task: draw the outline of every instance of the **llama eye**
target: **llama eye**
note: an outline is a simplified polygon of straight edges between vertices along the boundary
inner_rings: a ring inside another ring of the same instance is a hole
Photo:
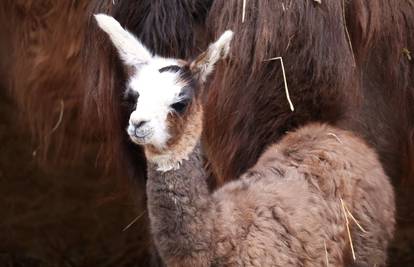
[[[124,99],[128,102],[136,102],[139,97],[139,93],[135,91],[131,90],[133,89],[128,89],[124,96]]]
[[[124,100],[127,107],[131,110],[135,109],[136,107],[137,101],[139,97],[139,93],[131,89],[128,89],[124,95]]]
[[[187,100],[182,100],[184,101],[177,102],[171,105],[171,108],[178,113],[181,114],[185,111],[189,103],[189,101]]]

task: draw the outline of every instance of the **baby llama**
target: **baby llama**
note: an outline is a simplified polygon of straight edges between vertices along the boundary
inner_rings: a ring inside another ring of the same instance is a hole
[[[207,90],[205,84],[216,63],[228,56],[233,32],[227,31],[201,55],[191,61],[160,57],[151,53],[139,40],[127,31],[112,17],[101,14],[95,16],[100,28],[108,34],[130,74],[125,94],[135,101],[134,111],[130,115],[127,131],[132,141],[144,147],[148,165],[147,197],[151,231],[155,245],[166,266],[382,266],[386,265],[388,245],[393,235],[395,220],[395,208],[393,190],[374,152],[360,139],[349,132],[322,124],[309,124],[287,134],[278,142],[267,148],[255,165],[235,181],[228,183],[213,193],[209,192],[203,167],[203,153],[200,144],[203,122],[203,90]]]

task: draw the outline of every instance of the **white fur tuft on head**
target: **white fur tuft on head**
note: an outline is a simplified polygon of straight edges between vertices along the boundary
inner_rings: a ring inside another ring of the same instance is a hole
[[[193,62],[191,67],[194,73],[198,73],[200,81],[204,83],[209,75],[211,74],[214,69],[214,66],[218,61],[227,57],[230,49],[230,44],[232,40],[234,34],[232,30],[227,30],[222,34],[218,40],[210,45],[206,51],[202,54]]]
[[[96,20],[99,27],[108,34],[112,42],[113,43],[125,64],[131,66],[137,66],[141,64],[145,64],[151,60],[152,56],[149,50],[136,38],[122,27],[117,20],[110,16],[103,14],[96,14],[94,16]]]

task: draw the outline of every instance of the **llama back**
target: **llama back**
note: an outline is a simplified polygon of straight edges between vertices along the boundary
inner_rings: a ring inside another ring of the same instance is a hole
[[[247,262],[252,262],[252,266],[269,265],[268,259],[279,266],[318,266],[325,265],[327,260],[333,266],[346,266],[353,262],[351,246],[351,241],[355,252],[356,264],[381,266],[385,264],[388,242],[392,239],[395,221],[394,197],[392,188],[374,152],[361,140],[348,132],[322,124],[311,124],[288,134],[278,143],[269,147],[256,164],[243,175],[239,181],[231,182],[215,193],[219,221],[216,225],[217,239],[217,253],[219,260],[226,265],[236,265]],[[347,221],[350,230],[351,238],[347,234]],[[233,251],[231,244],[237,244],[237,250]]]
[[[345,227],[336,211],[341,208],[338,203],[328,202],[323,199],[322,195],[312,191],[304,176],[292,169],[277,169],[269,176],[260,170],[250,171],[244,175],[237,181],[231,182],[220,189],[213,195],[216,201],[215,252],[218,266],[322,266],[326,265],[324,244],[329,244],[330,248],[328,253],[329,263],[333,266],[343,266],[344,258],[342,251],[346,250]],[[336,242],[329,242],[331,237],[336,237]],[[278,174],[279,170],[283,172],[282,176]]]
[[[360,138],[348,131],[343,130],[324,124],[310,124],[288,134],[278,144],[272,147],[262,156],[261,161],[276,151],[284,161],[285,165],[296,165],[297,170],[307,178],[308,183],[312,185],[317,191],[322,193],[325,200],[335,203],[342,202],[346,210],[341,209],[341,213],[346,213],[351,232],[351,236],[358,264],[375,264],[379,266],[386,261],[386,253],[389,242],[392,239],[395,227],[395,203],[393,189],[389,178],[385,173],[376,153]]]

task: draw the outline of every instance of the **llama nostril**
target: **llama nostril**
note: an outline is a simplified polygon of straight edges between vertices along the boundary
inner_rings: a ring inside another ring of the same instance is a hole
[[[147,121],[140,121],[137,123],[132,124],[136,127],[135,128],[137,129],[141,127],[147,123]]]

